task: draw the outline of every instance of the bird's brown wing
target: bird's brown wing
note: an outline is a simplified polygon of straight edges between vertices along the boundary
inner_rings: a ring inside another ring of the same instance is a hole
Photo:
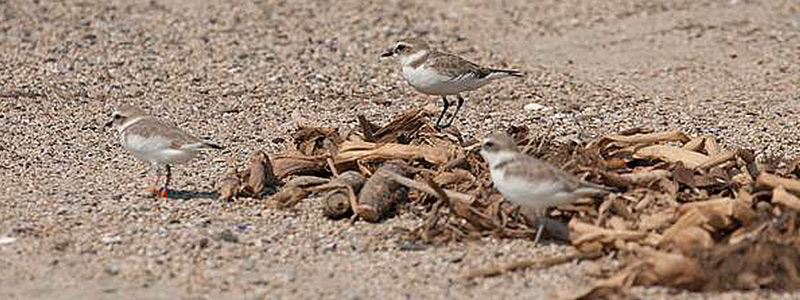
[[[548,163],[527,155],[521,154],[513,158],[520,163],[505,165],[506,177],[510,178],[512,177],[523,178],[530,181],[545,183],[569,193],[577,192],[582,194],[589,195],[602,194],[608,190],[605,187],[584,181],[573,175]]]
[[[434,52],[429,55],[426,65],[439,71],[443,75],[447,76],[453,79],[457,78],[462,79],[468,77],[476,79],[484,78],[492,73],[491,69],[485,68],[481,66],[455,55],[441,52]]]
[[[186,132],[175,126],[166,123],[161,120],[154,117],[148,117],[133,124],[128,128],[126,129],[129,133],[138,135],[148,139],[153,138],[162,137],[169,140],[169,148],[176,149],[193,149],[216,148],[220,148],[220,147],[206,142]]]
[[[532,182],[551,185],[556,189],[570,192],[578,188],[578,182],[572,179],[569,174],[546,163],[535,158],[523,154],[519,154],[513,158],[513,162],[501,167],[505,172],[505,178],[516,178],[528,182]]]

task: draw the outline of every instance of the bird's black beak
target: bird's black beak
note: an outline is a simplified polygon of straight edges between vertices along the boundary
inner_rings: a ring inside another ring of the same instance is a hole
[[[108,120],[104,125],[104,127],[111,127],[113,124],[114,119],[112,118]]]
[[[386,50],[383,54],[381,54],[382,59],[384,57],[390,57],[394,55],[394,53],[392,49],[390,49]]]

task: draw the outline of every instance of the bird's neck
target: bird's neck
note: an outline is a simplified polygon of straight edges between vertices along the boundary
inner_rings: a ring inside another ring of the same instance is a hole
[[[132,125],[137,122],[145,118],[147,116],[137,116],[128,119],[119,126],[119,129],[118,127],[119,132],[123,132],[124,130]]]
[[[491,169],[497,169],[501,168],[511,162],[518,154],[517,152],[504,150],[505,151],[499,151],[488,156],[489,164]]]
[[[402,65],[415,69],[422,65],[427,59],[429,54],[429,50],[422,50],[409,55],[402,58]]]

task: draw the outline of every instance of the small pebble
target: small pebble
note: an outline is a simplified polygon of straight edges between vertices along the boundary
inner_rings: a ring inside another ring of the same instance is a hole
[[[532,103],[525,105],[523,108],[524,110],[529,112],[538,111],[547,111],[555,109],[552,107],[546,106],[536,103]]]

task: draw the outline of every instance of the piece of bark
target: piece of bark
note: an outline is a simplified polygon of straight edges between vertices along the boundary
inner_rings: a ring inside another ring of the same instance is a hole
[[[387,143],[391,142],[404,143],[408,143],[408,137],[419,130],[425,124],[427,119],[424,116],[423,109],[412,109],[407,111],[403,112],[388,124],[377,130],[372,134],[375,141],[379,143]]]
[[[274,186],[277,184],[277,180],[269,158],[267,154],[261,150],[257,150],[252,157],[249,172],[248,185],[253,194],[253,197],[260,198],[267,186]]]
[[[407,188],[390,179],[386,172],[393,172],[404,176],[408,176],[407,166],[405,162],[401,160],[392,160],[384,163],[366,182],[363,187],[359,196],[358,206],[355,210],[358,215],[369,222],[378,222],[399,203],[407,199]]]
[[[293,185],[287,185],[282,189],[274,195],[272,196],[271,200],[276,202],[278,208],[287,208],[291,207],[295,205],[308,196],[310,192],[300,187]]]
[[[220,181],[218,189],[218,200],[222,200],[229,201],[236,197],[241,187],[242,181],[236,173],[229,174]]]
[[[700,164],[697,169],[703,170],[707,170],[711,168],[719,165],[726,162],[736,159],[738,151],[736,150],[726,150],[728,151],[723,151],[713,155],[709,155],[708,160]]]
[[[315,176],[306,175],[300,176],[293,177],[290,181],[286,183],[286,187],[291,185],[296,186],[303,188],[311,188],[329,183],[330,179]]]
[[[288,156],[280,156],[275,158],[274,163],[274,173],[277,178],[282,179],[292,175],[326,175],[330,173],[327,163],[326,157],[320,156],[286,155]]]
[[[772,191],[772,203],[779,204],[792,209],[796,211],[800,211],[800,199],[792,194],[788,193],[783,186],[779,186]]]
[[[379,130],[381,128],[380,127],[368,121],[364,115],[358,115],[358,121],[363,133],[364,140],[368,142],[374,142],[376,141],[374,135],[375,131]]]
[[[634,143],[649,143],[665,141],[676,141],[687,142],[690,140],[683,132],[679,131],[667,131],[665,132],[649,133],[629,135],[609,135],[608,138],[615,141]]]
[[[450,170],[456,168],[458,168],[468,170],[469,168],[469,163],[467,159],[467,156],[461,153],[458,153],[455,158],[446,163],[442,168],[444,170]]]
[[[715,137],[710,135],[706,135],[704,145],[705,151],[708,156],[715,156],[722,152],[721,148],[717,142]]]
[[[694,169],[701,165],[703,163],[707,161],[709,157],[700,153],[682,149],[683,148],[676,148],[665,145],[653,145],[638,150],[633,156],[637,158],[658,159],[668,162],[682,162],[687,168]]]
[[[328,218],[337,219],[345,217],[352,213],[350,202],[350,189],[347,188],[348,185],[357,196],[366,181],[365,177],[359,173],[354,171],[348,171],[341,174],[326,185],[332,189],[326,192],[322,199],[323,214]]]
[[[777,188],[779,186],[783,186],[786,191],[797,193],[800,193],[800,181],[781,177],[779,176],[764,172],[761,172],[756,180],[756,186],[768,186],[773,188]]]
[[[705,136],[700,136],[692,139],[681,147],[682,149],[691,151],[698,152],[703,149],[706,138]]]
[[[450,154],[446,148],[428,146],[424,145],[409,145],[393,143],[387,143],[383,144],[375,143],[346,141],[339,145],[339,152],[334,161],[338,165],[349,163],[353,161],[362,160],[368,161],[373,160],[387,160],[394,159],[411,160],[422,159],[437,166],[446,164],[450,159]]]
[[[320,155],[322,151],[327,152],[324,144],[326,140],[336,145],[340,140],[338,133],[338,129],[334,127],[310,127],[300,126],[297,131],[293,135],[296,149],[300,152],[308,156]]]
[[[389,178],[404,186],[427,193],[428,194],[436,196],[437,192],[428,185],[400,175],[395,173],[387,173],[388,178]],[[444,190],[445,193],[448,199],[455,200],[453,205],[457,215],[458,207],[470,207],[474,200],[470,194],[468,194],[450,190]]]

